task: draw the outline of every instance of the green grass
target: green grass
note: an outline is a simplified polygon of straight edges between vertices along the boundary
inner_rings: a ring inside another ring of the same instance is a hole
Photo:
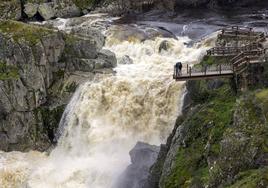
[[[266,118],[268,118],[268,89],[265,89],[261,91],[256,93],[256,96],[258,100],[259,100],[262,105]]]
[[[5,62],[1,61],[0,62],[0,80],[6,80],[17,79],[19,78],[19,74],[18,69],[17,67],[11,65],[7,65]]]
[[[236,181],[233,185],[232,185],[227,188],[250,188],[263,187],[267,187],[268,185],[268,169],[266,168],[262,168],[264,169],[255,169],[242,172],[238,174]]]
[[[177,152],[176,160],[175,165],[170,174],[164,181],[163,187],[170,188],[197,186],[203,185],[207,185],[209,179],[209,175],[208,166],[205,155],[206,154],[213,156],[217,156],[220,151],[220,142],[226,129],[228,128],[232,121],[233,111],[235,104],[236,99],[228,85],[224,85],[224,86],[216,90],[210,91],[209,99],[203,104],[201,108],[184,122],[184,126],[187,126],[187,135],[184,140],[187,146],[188,147],[180,147]],[[206,151],[206,146],[208,139],[211,144],[210,150]]]
[[[33,25],[27,24],[20,22],[8,20],[4,20],[6,21],[0,21],[0,32],[6,35],[11,37],[17,42],[21,41],[22,40],[28,42],[32,45],[34,45],[39,42],[42,37],[52,34],[54,31],[46,28]]]
[[[73,0],[73,1],[77,7],[79,7],[81,9],[85,9],[91,6],[91,5],[95,5],[94,4],[99,2],[99,0]]]

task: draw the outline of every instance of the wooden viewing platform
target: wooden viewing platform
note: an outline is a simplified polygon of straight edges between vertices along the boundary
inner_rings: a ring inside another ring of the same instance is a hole
[[[264,40],[265,40],[265,34],[262,32],[257,32],[253,31],[253,28],[247,27],[246,27],[233,26],[229,27],[222,29],[220,34],[217,36],[221,39],[222,38],[244,38],[250,40],[254,40],[256,42],[260,42]]]
[[[182,73],[176,73],[176,69],[174,67],[174,73],[173,77],[176,81],[180,81],[201,79],[220,78],[227,77],[231,77],[243,74],[248,71],[251,64],[261,64],[267,61],[264,56],[266,53],[266,49],[264,49],[260,41],[266,40],[264,33],[258,32],[254,32],[252,28],[243,28],[235,26],[236,27],[230,27],[222,30],[222,32],[219,37],[234,36],[238,37],[245,36],[251,37],[255,36],[257,42],[253,42],[247,45],[240,47],[215,47],[207,51],[207,56],[220,57],[225,57],[225,56],[229,57],[227,64],[211,65],[207,65],[203,66],[198,65],[192,66],[186,65],[186,71],[182,71]]]
[[[174,70],[174,73],[173,78],[177,81],[193,80],[205,78],[207,79],[211,78],[224,77],[232,77],[234,72],[232,66],[228,65],[221,65],[221,64],[217,66],[198,67],[190,67],[187,63],[186,67],[187,65],[186,73],[184,73],[176,75],[176,70]]]

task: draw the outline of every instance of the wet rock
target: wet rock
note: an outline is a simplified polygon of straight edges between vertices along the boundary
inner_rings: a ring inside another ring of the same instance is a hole
[[[132,164],[127,167],[127,168],[123,174],[120,178],[118,183],[116,187],[121,188],[127,188],[125,187],[132,188],[140,188],[147,187],[148,185],[147,179],[149,174],[149,170],[150,168],[156,160],[160,149],[160,147],[147,144],[146,143],[138,142],[134,148],[130,151],[131,162]]]
[[[0,140],[1,140],[0,144],[0,148],[4,149],[2,150],[7,150],[8,148],[8,138],[6,134],[0,132]]]
[[[162,41],[159,47],[159,53],[163,50],[168,51],[169,47],[170,49],[170,45],[169,42],[167,40],[163,40],[165,41]]]
[[[119,59],[118,64],[133,64],[133,60],[127,55],[123,56],[123,57]]]
[[[115,54],[112,52],[111,51],[102,49],[99,53],[98,55],[98,59],[102,59],[105,63],[106,61],[106,66],[104,67],[108,68],[112,68],[116,67],[117,63],[117,60]]]

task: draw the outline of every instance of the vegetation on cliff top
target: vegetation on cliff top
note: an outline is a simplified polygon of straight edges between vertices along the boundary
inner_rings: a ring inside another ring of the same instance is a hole
[[[33,45],[39,42],[41,38],[48,35],[53,33],[54,32],[53,30],[38,26],[27,24],[20,22],[8,20],[4,20],[6,21],[0,21],[0,33],[2,33],[6,36],[9,36],[13,38],[16,42],[23,41],[29,42],[32,46]]]

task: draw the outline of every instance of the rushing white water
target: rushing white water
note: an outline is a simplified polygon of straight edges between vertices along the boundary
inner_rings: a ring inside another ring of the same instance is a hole
[[[66,110],[66,119],[61,124],[65,128],[57,147],[48,155],[36,152],[24,153],[0,153],[0,187],[7,188],[14,188],[18,187],[29,188],[109,188],[130,162],[128,152],[139,140],[158,145],[164,142],[171,130],[180,111],[180,107],[183,83],[176,83],[172,80],[173,66],[176,61],[193,64],[198,62],[207,48],[203,45],[197,45],[188,49],[185,44],[189,39],[185,37],[177,40],[158,38],[141,42],[117,42],[112,35],[108,37],[106,48],[116,53],[118,59],[127,54],[133,60],[133,64],[119,64],[116,70],[116,75],[104,79],[98,82],[88,82],[80,86]],[[159,46],[164,39],[170,43],[170,50],[159,53]]]

